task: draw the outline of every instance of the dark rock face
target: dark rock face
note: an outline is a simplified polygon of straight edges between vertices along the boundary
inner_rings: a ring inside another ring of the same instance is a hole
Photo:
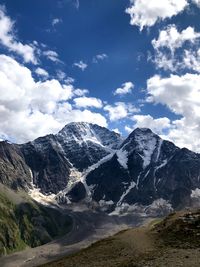
[[[124,185],[122,184],[130,184],[131,180],[130,176],[127,170],[121,167],[121,166],[117,160],[117,156],[115,154],[112,159],[99,166],[99,168],[98,168],[93,171],[89,173],[86,179],[87,185],[91,186],[93,187],[92,192],[92,198],[97,202],[103,199],[106,201],[111,200],[115,203],[118,202],[124,190]]]
[[[108,161],[89,173],[86,179],[87,184],[93,187],[92,196],[94,200],[98,201],[104,199],[107,201],[112,200],[115,204],[120,205],[124,203],[131,205],[135,203],[139,203],[145,205],[151,204],[154,200],[162,198],[169,201],[176,208],[183,206],[189,205],[190,201],[191,190],[200,187],[199,174],[200,176],[200,155],[185,149],[177,148],[172,142],[164,141],[154,134],[148,129],[136,129],[122,144],[119,151]]]
[[[86,190],[84,186],[81,182],[79,182],[74,185],[74,186],[67,195],[67,196],[71,202],[78,202],[82,200],[86,197]]]
[[[31,180],[31,173],[29,168],[26,164],[24,160],[23,155],[18,147],[18,146],[13,145],[6,142],[0,142],[0,182],[5,185],[13,189],[28,189],[29,186],[30,188]]]
[[[37,187],[41,188],[41,191],[45,193],[56,193],[63,189],[67,186],[70,170],[71,165],[68,160],[63,153],[60,147],[60,145],[55,136],[51,135],[45,137],[39,138],[33,142],[28,143],[20,147],[25,159],[26,163],[32,171],[33,178],[33,182]]]

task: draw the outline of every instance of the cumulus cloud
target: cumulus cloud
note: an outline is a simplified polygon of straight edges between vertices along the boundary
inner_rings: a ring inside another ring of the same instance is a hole
[[[75,103],[76,107],[80,108],[93,107],[98,108],[102,108],[103,104],[101,100],[97,98],[93,97],[87,97],[83,96],[85,97],[80,97],[76,98],[73,100]]]
[[[133,115],[133,113],[136,113],[140,111],[140,110],[130,103],[118,102],[117,102],[113,105],[106,105],[104,108],[104,110],[108,112],[110,121],[116,121],[120,119],[130,117],[128,116]]]
[[[73,64],[76,68],[77,67],[83,71],[88,67],[88,65],[82,61],[78,61],[80,62],[76,62]]]
[[[49,75],[47,71],[42,68],[38,67],[35,71],[35,73],[39,75],[40,76],[47,78],[48,78]]]
[[[144,27],[149,27],[154,25],[157,21],[172,17],[183,11],[186,7],[188,5],[187,0],[165,0],[161,1],[155,0],[147,0],[149,1],[143,0],[130,0],[130,7],[126,9],[126,13],[127,13],[131,16],[130,24],[138,26],[142,31]]]
[[[200,38],[200,34],[199,32],[195,32],[195,30],[192,26],[191,28],[190,26],[183,30],[179,32],[176,27],[175,25],[169,25],[165,30],[161,30],[159,34],[159,36],[157,40],[155,38],[152,42],[154,49],[158,49],[164,47],[168,48],[173,54],[175,50],[180,47],[186,42],[194,43],[196,39]]]
[[[169,25],[165,30],[160,31],[159,35],[157,39],[152,40],[152,44],[155,50],[155,57],[154,61],[157,67],[166,70],[176,71],[177,70],[186,68],[191,69],[195,71],[199,71],[199,59],[197,50],[199,45],[200,37],[200,33],[195,31],[194,27],[188,27],[182,31],[178,31],[175,25]]]
[[[30,62],[34,64],[37,64],[37,60],[35,52],[35,48],[33,44],[24,44],[19,41],[18,40],[14,33],[15,31],[14,27],[14,23],[8,15],[7,17],[6,11],[4,6],[0,5],[0,43],[12,52],[13,52],[23,57],[23,58],[26,63]]]
[[[33,79],[31,71],[10,57],[4,55],[0,55],[0,106],[0,135],[17,142],[24,142],[49,133],[55,133],[67,123],[73,121],[84,121],[96,123],[103,126],[107,126],[106,119],[101,114],[92,112],[88,110],[73,109],[69,101],[75,94],[76,89],[72,85],[62,84],[57,80],[53,79],[44,82],[40,81],[37,82]]]
[[[116,89],[114,93],[114,95],[124,95],[132,92],[133,87],[134,89],[134,84],[131,82],[125,82],[127,83],[123,83],[121,87]]]
[[[181,116],[181,119],[176,120],[172,122],[172,126],[167,137],[181,147],[185,146],[191,149],[196,151],[200,151],[200,141],[199,137],[200,129],[200,116],[199,118],[200,110],[200,74],[186,74],[181,76],[176,75],[172,75],[167,78],[162,78],[159,76],[154,76],[147,81],[147,89],[149,96],[147,99],[147,101],[155,103],[159,103],[167,106],[170,110],[176,114]]]
[[[152,116],[148,115],[134,115],[132,118],[135,123],[134,128],[138,128],[136,127],[143,128],[149,128],[153,131],[158,134],[163,134],[163,131],[170,128],[171,126],[170,120],[166,117],[158,118],[154,119]]]
[[[200,73],[200,49],[196,50],[195,50],[189,49],[191,50],[184,50],[183,62],[186,68],[187,67],[189,69],[194,70],[196,72]]]

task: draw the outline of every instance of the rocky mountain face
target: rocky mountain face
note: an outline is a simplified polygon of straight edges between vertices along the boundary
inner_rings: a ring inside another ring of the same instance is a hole
[[[0,182],[6,184],[14,188],[24,188],[31,187],[31,182],[45,194],[57,193],[57,201],[66,203],[70,202],[91,201],[98,203],[101,207],[108,206],[110,211],[126,206],[132,207],[136,204],[146,206],[150,205],[156,201],[158,206],[162,203],[178,208],[178,207],[190,205],[192,189],[200,188],[200,155],[184,148],[180,149],[170,142],[163,140],[149,129],[136,129],[124,140],[117,134],[107,129],[93,124],[85,123],[70,123],[63,128],[58,134],[45,136],[28,143],[21,145],[12,145],[5,142],[0,142]]]
[[[17,145],[9,144],[8,142],[4,141],[0,143],[0,183],[6,185],[12,189],[16,189],[19,188],[27,190],[31,185],[31,174],[30,169],[25,162],[25,160],[21,151]]]
[[[120,136],[117,134],[97,125],[86,123],[70,123],[63,128],[58,134],[45,136],[28,143],[18,146],[25,159],[26,164],[28,165],[32,172],[33,179],[33,183],[42,190],[43,193],[55,193],[55,194],[64,189],[72,182],[74,173],[82,172],[92,165],[96,163],[103,158],[119,147],[121,140]]]
[[[135,129],[122,144],[120,148],[112,158],[88,174],[86,178],[86,183],[91,189],[93,199],[98,202],[102,200],[106,202],[113,202],[115,206],[120,206],[124,203],[131,205],[138,203],[145,205],[151,204],[154,200],[161,199],[169,201],[173,207],[186,206],[190,204],[190,199],[191,191],[200,186],[200,155],[190,151],[186,148],[181,149],[177,147],[172,143],[168,141],[164,141],[158,136],[148,129]]]

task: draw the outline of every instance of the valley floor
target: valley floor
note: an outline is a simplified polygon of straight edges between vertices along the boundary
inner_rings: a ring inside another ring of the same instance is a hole
[[[104,213],[93,212],[88,210],[84,211],[72,211],[66,210],[65,212],[72,217],[73,221],[73,226],[71,231],[66,235],[62,238],[41,246],[33,248],[27,248],[26,250],[1,257],[0,262],[0,267],[31,267],[38,266],[42,264],[48,263],[47,266],[49,266],[50,262],[57,259],[76,252],[82,249],[87,247],[96,241],[101,239],[112,235],[128,227],[138,226],[149,220],[148,218],[143,218],[136,216],[129,216],[125,217],[111,216],[107,215]]]
[[[184,225],[182,225],[182,218],[176,218],[172,220],[170,218],[166,221],[159,228],[155,230],[151,223],[147,226],[122,231],[112,237],[96,242],[89,247],[79,252],[47,265],[43,265],[40,267],[118,267],[180,267],[178,266],[187,267],[200,267],[200,251],[199,230],[199,221],[192,222],[188,222]],[[184,230],[186,235],[188,234],[188,229],[192,236],[184,236],[182,230]],[[198,227],[195,230],[193,227],[194,225]],[[196,220],[195,217],[191,220]],[[173,227],[171,232],[171,226]]]

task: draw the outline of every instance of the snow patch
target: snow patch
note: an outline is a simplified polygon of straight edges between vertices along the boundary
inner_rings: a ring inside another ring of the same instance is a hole
[[[135,135],[135,140],[137,143],[137,148],[139,156],[143,159],[143,169],[144,169],[150,164],[152,155],[156,147],[157,141],[157,140],[153,133],[146,134],[142,133]]]
[[[200,189],[199,188],[195,188],[197,189],[191,191],[191,198],[198,199],[200,200]]]
[[[136,184],[133,180],[130,184],[130,185],[127,190],[123,193],[120,199],[117,204],[117,206],[120,206],[121,205],[123,200],[125,197],[126,196],[127,196],[132,189],[136,186]]]
[[[159,169],[163,168],[168,162],[168,160],[166,159],[164,160],[163,161],[160,165],[155,168],[155,172]]]
[[[111,200],[107,201],[103,200],[100,200],[99,203],[100,207],[109,206],[115,205],[113,204],[115,203]]]
[[[159,139],[159,142],[157,152],[156,161],[156,163],[159,159],[161,148],[163,141],[162,139]]]
[[[29,194],[31,197],[32,198],[39,203],[43,205],[50,206],[57,206],[58,204],[56,200],[56,196],[57,195],[53,194],[46,195],[40,192],[42,191],[38,188],[33,187],[35,188],[29,190]]]
[[[117,159],[120,164],[124,169],[128,169],[127,162],[128,164],[128,152],[125,150],[119,149],[121,150],[116,151],[118,152],[116,153],[118,158]]]

